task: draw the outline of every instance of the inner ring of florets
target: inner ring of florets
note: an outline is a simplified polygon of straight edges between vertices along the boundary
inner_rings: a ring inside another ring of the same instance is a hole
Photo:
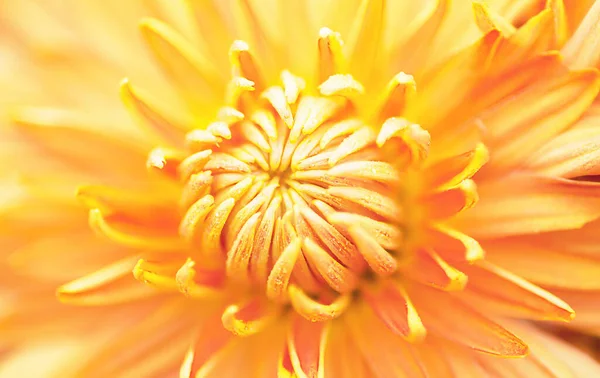
[[[304,94],[302,80],[284,71],[282,75],[283,85],[268,88],[259,94],[249,91],[241,91],[233,106],[222,111],[221,118],[202,130],[194,130],[187,135],[188,146],[195,152],[180,163],[179,172],[186,182],[182,197],[182,206],[188,209],[180,225],[180,233],[191,243],[196,264],[225,269],[228,280],[241,284],[264,288],[270,300],[288,302],[290,288],[312,297],[332,294],[349,295],[368,271],[385,277],[396,271],[397,263],[390,251],[399,251],[401,244],[402,209],[396,199],[400,182],[396,167],[385,160],[373,128],[354,116],[352,103],[347,97],[335,94],[331,96]]]

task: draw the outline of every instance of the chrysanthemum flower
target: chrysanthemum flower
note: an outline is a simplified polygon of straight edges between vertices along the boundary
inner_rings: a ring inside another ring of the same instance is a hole
[[[4,309],[5,350],[12,352],[13,369],[23,372],[27,361],[55,360],[55,365],[37,364],[47,375],[91,377],[470,377],[587,377],[600,375],[600,367],[591,358],[539,328],[533,321],[572,321],[576,310],[583,313],[571,326],[598,333],[600,202],[599,123],[600,2],[555,0],[482,2],[349,0],[339,1],[219,1],[93,2],[73,2],[65,13],[58,1],[28,1],[5,3],[3,58],[3,79],[12,95],[1,97],[14,128],[5,130],[3,175],[21,179],[3,189],[2,218]],[[170,84],[167,88],[130,40],[136,27]],[[113,77],[121,72],[129,76],[121,82],[120,98],[136,123],[132,127],[110,97]]]

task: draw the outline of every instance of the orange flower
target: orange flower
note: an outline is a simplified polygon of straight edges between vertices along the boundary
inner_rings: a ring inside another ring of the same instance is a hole
[[[3,176],[7,178],[0,204],[3,252],[2,272],[4,349],[12,352],[0,375],[104,377],[232,377],[464,377],[469,376],[588,377],[600,374],[600,366],[568,344],[544,332],[534,321],[570,321],[581,311],[571,327],[598,333],[600,193],[599,135],[595,121],[599,120],[600,2],[474,1],[471,8],[445,1],[342,0],[329,2],[239,1],[74,2],[64,11],[64,2],[25,0],[3,5],[9,15],[4,24],[2,80],[11,95],[1,99],[13,127],[3,129]],[[169,82],[166,86],[130,39],[137,19],[143,39]],[[114,77],[125,72],[130,76],[121,83],[120,96],[136,123],[131,125],[110,96]]]

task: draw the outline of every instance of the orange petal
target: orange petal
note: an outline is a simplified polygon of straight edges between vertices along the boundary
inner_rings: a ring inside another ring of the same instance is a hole
[[[544,175],[571,178],[581,176],[596,175],[600,175],[600,135],[595,128],[581,127],[576,127],[563,133],[552,139],[528,159],[526,166]],[[591,120],[596,118],[590,116]],[[586,122],[585,118],[582,122]]]
[[[404,268],[404,274],[419,282],[447,291],[462,291],[467,283],[468,277],[462,272],[449,264],[444,260],[433,250],[418,249],[414,257],[415,261]]]
[[[91,228],[98,234],[123,246],[158,251],[173,251],[183,248],[182,241],[174,231],[170,229],[164,230],[158,227],[148,226],[126,222],[122,222],[111,220],[110,217],[105,217],[99,209],[91,209],[89,213],[89,223]]]
[[[75,376],[96,377],[118,376],[120,374],[133,377],[150,376],[158,372],[171,371],[176,370],[176,364],[184,354],[190,338],[188,331],[194,324],[194,320],[204,321],[202,312],[196,313],[194,318],[187,313],[180,302],[170,301],[149,309],[145,309],[144,316],[135,323],[104,343],[102,349],[89,358],[84,365],[83,369],[76,371]],[[166,344],[170,346],[167,351],[161,347]]]
[[[600,75],[594,70],[569,73],[538,82],[525,90],[496,105],[493,109],[481,115],[480,119],[489,132],[489,143],[494,149],[493,159],[486,168],[491,169],[509,169],[521,163],[524,159],[541,146],[572,125],[590,105],[600,89]]]
[[[346,61],[342,51],[343,43],[340,34],[333,31],[327,28],[322,28],[319,32],[318,48],[319,54],[319,83],[324,82],[329,77],[335,74],[346,72]]]
[[[290,358],[290,354],[288,346],[287,347],[287,343],[282,352],[278,361],[277,378],[297,378]]]
[[[417,311],[405,290],[399,283],[394,283],[390,281],[386,281],[379,286],[364,291],[365,299],[379,319],[393,332],[401,336],[409,342],[416,342],[421,341],[425,338],[426,330],[419,316]]]
[[[265,88],[264,80],[253,55],[250,51],[248,44],[240,40],[234,40],[230,48],[229,53],[230,64],[232,69],[232,75],[235,77],[242,77],[251,81],[252,81],[257,92],[262,92]]]
[[[145,155],[144,149],[149,146],[149,141],[141,138],[136,134],[135,141],[132,133],[123,129],[119,139],[101,131],[111,129],[105,125],[98,125],[79,113],[48,108],[19,108],[11,114],[12,121],[16,123],[21,131],[37,145],[41,146],[43,151],[68,163],[72,169],[80,170],[86,173],[102,174],[106,179],[117,179],[130,183],[134,179],[146,184],[146,178],[142,176],[139,167],[144,167]],[[117,165],[120,169],[114,169]]]
[[[538,55],[551,50],[555,42],[555,38],[554,29],[555,23],[552,11],[550,9],[546,9],[526,21],[524,25],[506,39],[501,40],[498,44],[495,54],[495,59],[489,62],[489,69],[497,71],[520,65],[524,61],[534,58]]]
[[[530,244],[543,248],[557,251],[568,255],[572,255],[589,258],[595,260],[600,260],[600,250],[597,245],[600,245],[600,219],[587,224],[583,227],[579,229],[552,232],[535,235],[524,236],[522,239]]]
[[[292,321],[291,327],[289,332],[287,345],[290,353],[290,360],[295,372],[299,377],[314,378],[324,378],[324,368],[323,364],[325,351],[328,341],[328,335],[330,326],[328,322],[310,322],[296,315]]]
[[[409,294],[418,309],[422,319],[428,330],[443,337],[482,352],[505,357],[514,357],[525,356],[528,352],[528,348],[522,341],[502,327],[465,304],[452,295],[424,286],[410,286]],[[439,312],[441,308],[445,309],[444,316],[440,316]]]
[[[309,321],[314,322],[321,322],[330,320],[339,317],[348,307],[352,302],[351,294],[340,295],[329,303],[321,303],[310,297],[300,288],[293,284],[288,287],[288,294],[292,305],[296,311],[296,312]]]
[[[450,360],[458,360],[455,354],[450,351],[449,349],[435,343],[433,337],[428,337],[425,342],[413,345],[413,350],[417,361],[422,370],[424,371],[427,377],[437,377],[460,378],[467,377],[467,375],[462,375],[452,368]]]
[[[569,27],[569,31],[571,34],[574,33],[578,26],[582,21],[585,17],[589,10],[592,6],[596,0],[563,0],[565,7],[565,11],[567,14],[568,23]]]
[[[421,369],[412,352],[412,345],[396,335],[375,316],[367,304],[363,302],[358,304],[344,318],[344,324],[351,335],[355,344],[362,354],[367,364],[372,372],[372,376],[378,378],[399,377],[426,378],[425,372]]]
[[[205,340],[211,354],[199,368],[193,372],[192,377],[214,378],[231,377],[239,376],[241,368],[244,372],[251,372],[251,377],[277,378],[278,360],[281,356],[282,348],[285,341],[287,323],[277,322],[270,327],[255,335],[247,337],[234,337],[224,346],[218,345],[216,350],[209,344],[211,340]],[[202,340],[202,329],[198,336]]]
[[[483,261],[471,266],[461,265],[462,271],[469,276],[469,285],[465,292],[466,300],[477,308],[497,309],[503,314],[514,317],[525,317],[540,320],[554,320],[569,321],[574,317],[575,313],[566,303],[554,295],[527,281],[519,276],[486,261]]]
[[[550,378],[559,377],[592,377],[600,374],[600,368],[597,362],[587,353],[553,335],[525,322],[503,321],[503,323],[512,330],[530,346],[530,355],[524,359],[511,360],[501,368],[505,372],[507,368],[513,371],[520,377],[546,377]]]
[[[62,283],[87,274],[100,266],[104,266],[124,256],[128,251],[119,248],[109,241],[104,242],[100,240],[88,230],[67,229],[66,231],[54,232],[50,229],[44,229],[52,234],[48,236],[37,235],[26,242],[21,235],[16,235],[20,240],[19,246],[11,252],[10,248],[5,249],[5,253],[10,252],[5,261],[16,273],[25,277]],[[54,217],[53,222],[61,222]],[[25,223],[30,227],[36,228],[30,224]],[[9,231],[4,227],[2,232]]]
[[[600,62],[600,4],[597,0],[594,5],[590,9],[577,30],[563,48],[562,52],[565,57],[565,61],[571,68],[578,69],[599,66]]]
[[[386,73],[390,76],[397,73],[397,67],[401,67],[405,72],[420,73],[424,66],[431,66],[423,63],[431,59],[431,46],[439,32],[444,21],[449,15],[451,6],[449,0],[436,0],[423,12],[417,16],[417,27],[409,38],[399,38],[400,42],[394,47],[394,52],[390,58],[390,68],[396,71]],[[398,16],[395,16],[392,20],[396,21]],[[397,32],[400,36],[404,33]],[[389,3],[387,7],[393,7]],[[412,52],[409,54],[405,53],[408,51]]]
[[[535,283],[549,287],[562,288],[569,288],[583,290],[600,290],[600,262],[597,258],[593,258],[571,254],[552,245],[539,245],[534,241],[523,237],[503,240],[493,241],[482,243],[490,261],[515,274]]]
[[[184,360],[180,368],[180,378],[191,378],[196,377],[196,372],[216,353],[227,344],[227,342],[235,336],[231,333],[224,329],[217,315],[211,319],[207,319],[198,323],[199,325],[193,342],[185,355]]]
[[[480,260],[484,257],[484,252],[479,243],[474,239],[452,228],[439,224],[425,230],[425,236],[429,246],[441,256],[445,260],[451,262],[472,262]]]
[[[383,122],[385,119],[401,115],[403,111],[413,99],[416,93],[416,83],[414,77],[402,72],[393,77],[393,78],[388,84],[385,95],[382,99],[378,117],[379,122]]]
[[[424,186],[433,189],[442,190],[454,187],[463,181],[472,177],[476,173],[488,162],[489,156],[488,150],[484,145],[480,143],[471,151],[459,155],[444,159],[432,165],[425,168],[424,177]]]
[[[566,6],[564,0],[546,0],[546,7],[549,8],[552,12],[554,22],[555,46],[559,47],[563,46],[569,37],[569,31],[568,16],[566,10]]]
[[[481,366],[473,362],[474,353],[479,354],[471,349],[450,341],[432,335],[428,337],[428,344],[430,344],[432,348],[440,354],[439,358],[441,358],[450,367],[452,374],[446,376],[456,378],[476,378],[485,377],[488,375]],[[498,359],[504,362],[507,359],[500,359],[496,356],[491,356],[491,358]],[[424,368],[429,372],[428,366]],[[444,377],[447,375],[440,375],[440,377]],[[433,377],[437,377],[436,375],[432,375]]]
[[[596,290],[589,290],[583,291],[576,288],[571,289],[551,288],[552,292],[559,297],[564,300],[574,309],[576,316],[568,325],[578,329],[589,330],[600,329],[600,319],[597,315],[600,310],[600,291]]]
[[[551,52],[530,59],[517,65],[512,66],[508,69],[499,71],[491,77],[484,78],[476,84],[469,95],[468,101],[460,106],[459,111],[464,112],[465,119],[476,117],[483,111],[492,107],[496,104],[523,90],[537,82],[547,80],[547,76],[554,76],[558,74],[564,74],[565,70],[559,53]]]
[[[452,217],[460,212],[472,207],[477,203],[478,199],[477,189],[474,180],[468,179],[463,181],[455,187],[444,191],[440,191],[423,198],[425,211],[430,219],[436,219]]]
[[[476,207],[454,219],[452,224],[477,239],[544,232],[556,230],[580,228],[587,223],[600,217],[600,184],[543,177],[523,174],[505,177],[498,181],[485,181],[479,184],[479,190],[480,200]]]
[[[258,333],[271,324],[277,317],[280,313],[278,306],[260,299],[261,298],[253,298],[253,299],[240,303],[230,305],[225,309],[221,318],[224,328],[238,336],[249,336]]]
[[[465,84],[476,80],[472,74],[481,72],[481,68],[490,57],[499,38],[499,32],[494,30],[488,33],[474,44],[456,54],[444,62],[442,70],[435,70],[423,76],[423,80],[417,80],[419,87],[419,96],[416,96],[412,106],[406,110],[404,117],[418,123],[428,126],[428,130],[435,135],[439,129],[447,126],[447,119],[452,117],[453,110],[464,102],[470,90],[470,86]],[[415,48],[401,51],[413,51],[417,49],[427,50],[420,47],[429,36],[424,37],[419,34],[415,34],[414,40]],[[447,0],[439,0],[440,8],[445,8],[448,2]],[[436,104],[436,112],[430,111],[432,104]],[[414,55],[402,53],[403,56],[412,55],[408,58],[414,59]],[[420,63],[414,62],[413,65],[417,68]],[[415,70],[403,69],[408,72],[415,72]],[[451,132],[455,132],[454,127]]]
[[[325,377],[342,377],[365,378],[371,378],[373,375],[364,360],[361,353],[344,323],[340,322],[332,322],[328,343],[326,347],[324,361]]]

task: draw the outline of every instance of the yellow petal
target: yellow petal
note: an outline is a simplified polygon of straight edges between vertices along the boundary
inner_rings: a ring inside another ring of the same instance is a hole
[[[116,262],[75,280],[61,286],[57,290],[57,294],[58,298],[61,302],[80,305],[90,306],[105,305],[119,303],[126,303],[130,301],[144,298],[149,296],[156,295],[156,293],[132,279],[131,274],[138,258],[134,256]]]
[[[149,128],[149,131],[153,132],[161,139],[173,146],[182,147],[183,134],[186,127],[185,122],[176,118],[172,111],[167,113],[165,109],[161,109],[157,104],[157,101],[153,101],[130,83],[128,79],[124,79],[121,83],[120,91],[122,100],[132,114],[139,122],[140,126]]]
[[[404,267],[404,274],[421,283],[446,291],[460,291],[464,289],[468,280],[468,276],[447,262],[438,254],[433,250],[420,249],[415,253],[414,260],[411,264]]]
[[[477,24],[482,32],[486,33],[492,30],[498,30],[505,36],[510,36],[517,30],[508,21],[488,7],[485,3],[478,1],[474,1],[472,4]]]
[[[363,0],[360,5],[355,16],[353,25],[348,40],[347,48],[350,53],[350,62],[352,71],[360,81],[364,81],[369,78],[372,73],[372,64],[376,61],[382,41],[383,21],[386,9],[386,1],[380,0]]]
[[[223,94],[219,92],[225,86],[220,73],[207,58],[203,56],[187,41],[167,24],[155,19],[145,19],[139,24],[144,37],[162,68],[173,80],[184,93],[187,99],[194,104],[205,107],[207,102],[216,104],[218,98]]]

